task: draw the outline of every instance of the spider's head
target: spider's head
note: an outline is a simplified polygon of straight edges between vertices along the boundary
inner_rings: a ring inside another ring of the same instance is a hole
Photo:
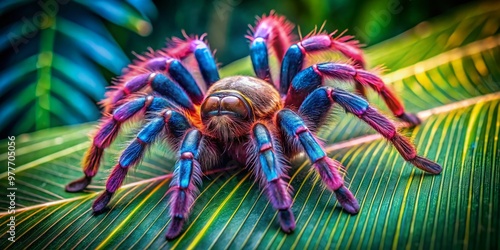
[[[256,78],[240,76],[235,76],[222,79],[211,86],[204,101],[201,106],[201,117],[207,134],[227,142],[235,138],[240,137],[250,132],[253,121],[267,119],[272,119],[275,112],[281,108],[281,104],[279,94],[271,84]]]

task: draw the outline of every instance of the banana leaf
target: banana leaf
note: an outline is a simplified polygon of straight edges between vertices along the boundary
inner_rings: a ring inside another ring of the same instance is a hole
[[[387,69],[383,76],[388,85],[399,94],[408,110],[417,114],[424,122],[414,129],[401,127],[401,132],[412,138],[420,154],[441,164],[445,170],[439,175],[429,175],[411,166],[384,139],[354,117],[339,111],[337,122],[322,129],[319,134],[325,141],[329,156],[346,165],[346,180],[361,205],[360,213],[354,216],[343,212],[332,193],[324,189],[311,170],[311,162],[300,156],[293,160],[289,183],[294,187],[294,212],[297,222],[296,231],[288,235],[281,231],[274,211],[251,174],[243,168],[226,165],[207,173],[184,233],[175,241],[166,241],[164,235],[169,222],[166,195],[172,175],[176,155],[164,145],[156,145],[141,164],[129,173],[124,185],[111,201],[109,211],[96,217],[92,214],[91,203],[104,188],[105,180],[118,155],[133,133],[121,136],[106,153],[103,168],[85,193],[75,194],[64,192],[65,184],[81,176],[80,161],[90,142],[87,136],[94,128],[95,123],[44,130],[16,137],[16,166],[13,186],[9,185],[7,167],[2,168],[0,175],[0,192],[7,192],[9,187],[15,187],[16,214],[9,214],[9,201],[4,194],[1,200],[0,224],[2,229],[0,248],[92,248],[104,249],[127,248],[141,249],[145,248],[248,249],[260,248],[309,249],[351,248],[356,249],[437,249],[441,248],[466,249],[494,249],[500,246],[499,194],[500,190],[500,68],[499,4],[482,4],[462,9],[424,23],[392,39],[366,49],[367,59],[372,67],[384,63]],[[251,74],[250,62],[245,58],[224,68],[222,75]],[[8,141],[3,139],[0,143],[0,162],[3,167],[8,165]],[[15,216],[15,242],[8,241],[7,231],[11,216]],[[382,111],[389,114],[380,99],[371,92],[368,99]]]

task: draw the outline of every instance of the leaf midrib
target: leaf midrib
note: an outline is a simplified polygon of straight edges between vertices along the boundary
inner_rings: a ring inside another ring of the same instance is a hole
[[[77,197],[68,198],[50,202],[35,205],[18,209],[17,208],[16,212],[21,212],[28,211],[33,209],[44,208],[55,205],[62,204],[74,201],[88,198],[99,194],[99,192],[91,192],[89,193],[83,194]],[[146,179],[139,181],[130,183],[122,186],[120,189],[121,190],[138,186],[140,185],[162,180],[167,179],[172,177],[172,173],[163,175],[157,177]],[[224,168],[216,169],[210,171],[204,172],[204,175],[210,175],[234,169],[234,167],[228,167]],[[0,213],[0,217],[3,216],[8,215],[8,211]]]
[[[417,116],[424,121],[432,115],[452,112],[452,111],[466,108],[480,103],[484,103],[500,99],[500,92],[493,93],[468,99],[423,111],[417,113]],[[374,141],[383,138],[380,134],[374,134],[360,137],[350,140],[332,144],[324,149],[329,153],[339,150]],[[35,205],[18,209],[18,212],[22,212],[66,203],[91,197],[97,195],[99,192],[91,192],[91,193],[84,195]],[[135,182],[122,186],[121,190],[144,184],[170,178],[173,174],[168,174]],[[18,168],[20,171],[27,169],[27,167],[21,168],[24,166],[34,166],[38,164],[38,160],[26,164]],[[8,215],[7,211],[0,213],[0,217]],[[228,170],[226,169],[214,170],[213,173]],[[403,124],[398,124],[400,128],[405,126]],[[206,174],[213,174],[211,172]],[[45,157],[50,157],[50,155]],[[75,146],[81,145],[79,144]]]
[[[415,73],[424,72],[467,56],[471,56],[490,49],[500,46],[500,35],[488,37],[461,47],[452,49],[418,63],[395,71],[382,76],[383,80],[388,84],[391,84],[399,80],[415,75]],[[356,142],[357,144],[362,142],[369,142],[381,138],[380,136],[374,135],[369,136],[365,136],[343,142],[333,144],[327,148],[330,152],[342,145],[351,145],[348,143]],[[432,112],[446,112],[439,109],[440,108],[447,109],[450,105],[459,104],[468,100],[477,101],[477,99],[473,98],[427,110],[430,113],[425,113],[425,111],[419,112],[419,118],[424,119],[433,114],[438,114]],[[37,165],[27,163],[25,165],[18,167],[17,172],[19,172]],[[0,173],[0,179],[5,178],[7,173]],[[84,143],[80,144],[72,147],[83,146]]]
[[[394,47],[394,43],[406,43],[409,39],[411,42],[411,37],[416,35],[420,35],[420,32],[416,30],[418,29],[422,23],[400,34],[376,44],[372,45],[368,48],[366,52],[377,51],[377,57],[384,57],[393,52],[383,48],[387,48]],[[487,14],[489,14],[499,10],[500,9],[500,5],[486,2],[478,5],[470,6],[472,5],[466,5],[462,7],[461,11],[454,13],[456,17],[463,15],[464,12],[469,14],[466,18],[472,18]],[[425,21],[423,22],[431,22],[433,27],[432,33],[439,33],[461,22],[450,22],[450,18],[443,18],[439,17],[433,20]],[[469,13],[471,7],[475,8],[472,14]],[[405,45],[410,46],[415,42]]]
[[[442,53],[435,56],[398,70],[394,71],[382,76],[382,79],[387,83],[393,83],[404,79],[408,77],[414,76],[419,73],[426,72],[437,67],[468,56],[472,56],[480,53],[484,51],[492,49],[496,47],[500,46],[500,35],[493,35],[485,38],[468,44],[464,46],[452,49]]]
[[[412,76],[416,73],[428,71],[439,66],[467,56],[471,56],[496,47],[500,46],[500,35],[488,37],[461,47],[452,49],[418,63],[395,71],[388,74],[383,77],[388,84]],[[479,102],[488,102],[496,99],[500,99],[500,92],[497,92],[452,103],[427,110],[422,111],[417,113],[418,117],[425,120],[432,115],[440,114],[471,106]],[[82,149],[86,147],[89,142],[85,142],[73,146],[65,150],[55,153],[17,167],[16,172],[20,172],[46,162],[66,155]],[[373,134],[356,138],[349,140],[333,144],[325,148],[330,153],[337,150],[350,147],[357,145],[374,141],[383,138],[378,134]],[[98,194],[94,192],[87,195],[40,204],[20,209],[20,211],[24,211],[73,201],[89,197]],[[126,188],[170,177],[170,175],[161,175],[163,176],[148,179],[126,185],[122,188]],[[6,177],[6,173],[0,173],[0,178]],[[398,124],[399,127],[403,127],[405,124]],[[4,211],[0,216],[7,215]]]

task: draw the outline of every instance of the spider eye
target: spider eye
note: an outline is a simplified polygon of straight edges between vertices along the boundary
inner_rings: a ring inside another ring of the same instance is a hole
[[[220,98],[218,97],[213,96],[208,98],[207,99],[204,103],[202,107],[203,110],[208,112],[213,111],[218,111],[219,107]]]
[[[202,119],[212,116],[229,115],[234,117],[235,116],[240,118],[247,119],[251,115],[251,111],[248,104],[245,103],[240,97],[232,95],[216,95],[212,96],[209,96],[204,102],[201,107]]]
[[[209,96],[204,102],[201,107],[202,114],[203,116],[210,115],[215,115],[219,113],[220,102],[220,98],[216,96]]]
[[[238,98],[234,96],[225,96],[221,101],[221,114],[225,111],[227,111],[235,113],[241,117],[243,118],[247,118],[248,114],[247,106],[243,103],[243,101]]]

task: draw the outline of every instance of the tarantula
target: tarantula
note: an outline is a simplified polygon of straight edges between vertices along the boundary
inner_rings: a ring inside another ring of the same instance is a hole
[[[365,64],[359,44],[352,36],[336,36],[322,32],[313,32],[297,43],[292,32],[295,26],[282,17],[272,12],[257,19],[255,27],[249,27],[250,55],[256,77],[246,76],[234,76],[220,79],[216,62],[203,36],[199,37],[185,35],[185,39],[173,38],[165,49],[157,51],[151,50],[136,61],[107,93],[107,98],[103,101],[105,109],[103,119],[83,160],[84,177],[66,185],[67,192],[78,192],[86,188],[97,173],[104,151],[114,140],[123,124],[133,118],[147,121],[136,137],[121,154],[106,183],[106,189],[94,202],[92,208],[95,213],[102,212],[123,181],[129,169],[138,163],[149,145],[162,138],[179,154],[169,191],[171,221],[166,236],[168,240],[176,238],[181,233],[201,184],[202,170],[212,168],[229,159],[234,160],[250,168],[263,188],[274,209],[278,211],[279,222],[283,231],[290,234],[295,228],[291,193],[287,180],[288,160],[304,151],[326,187],[334,192],[339,203],[347,213],[356,214],[359,210],[359,203],[344,184],[341,163],[328,157],[315,134],[317,130],[327,122],[330,111],[335,103],[365,122],[392,143],[406,161],[427,172],[438,175],[442,169],[440,165],[418,155],[409,140],[397,132],[394,124],[370,105],[364,98],[365,88],[370,86],[379,94],[396,117],[412,126],[420,124],[418,117],[405,111],[402,104],[378,76],[365,70]],[[306,55],[327,51],[336,52],[350,59],[349,63],[325,62],[304,67]],[[326,78],[354,83],[357,94],[353,94],[341,89],[322,85]],[[271,77],[270,56],[276,57],[280,66],[279,79]],[[138,94],[140,90],[149,94]]]

